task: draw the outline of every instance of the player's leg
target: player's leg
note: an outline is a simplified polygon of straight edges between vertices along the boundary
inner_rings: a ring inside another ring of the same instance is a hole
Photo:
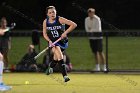
[[[53,72],[53,68],[51,68],[57,64],[54,64],[58,62],[58,64],[60,67],[61,72],[64,78],[65,83],[66,82],[70,80],[67,75],[66,67],[63,59],[63,54],[60,47],[58,46],[56,46],[52,48],[53,56],[53,63],[52,61],[49,67],[46,71],[47,76],[48,75]]]
[[[57,60],[56,54],[54,53],[56,49],[54,46],[51,51],[52,51],[53,58],[51,62],[50,62],[46,71],[47,76],[48,75],[52,73],[53,73],[53,67],[55,67],[58,61]],[[50,52],[50,51],[49,50],[49,52]],[[51,55],[50,54],[50,56],[51,56]]]
[[[3,74],[3,66],[4,68],[3,57],[1,53],[0,54],[0,86],[3,82],[2,78]]]
[[[6,91],[11,89],[11,86],[4,85],[3,80],[3,66],[4,68],[3,57],[1,53],[0,54],[0,91]]]
[[[63,76],[65,82],[69,81],[70,80],[68,76],[67,75],[66,64],[64,62],[63,58],[63,54],[60,47],[58,46],[56,46],[56,50],[55,53],[58,60],[58,65],[59,63],[60,70]]]
[[[95,71],[100,71],[100,61],[99,52],[97,51],[93,54],[95,54],[95,63],[96,63],[95,67]]]
[[[5,51],[3,54],[4,62],[5,72],[9,72],[8,67],[8,60],[9,62],[8,57],[8,51]]]
[[[97,50],[97,41],[92,39],[90,39],[90,46],[94,55],[95,59],[95,66],[94,70],[96,71],[100,71],[100,66],[99,53]]]
[[[103,68],[102,67],[103,71],[107,71],[106,64],[105,56],[103,52],[103,44],[102,39],[99,39],[98,42],[97,46],[98,45],[99,56],[101,64]]]
[[[9,50],[8,46],[8,42],[7,39],[4,43],[3,41],[2,47],[2,51],[1,52],[3,56],[4,66],[4,72],[10,72],[10,70],[8,68],[8,62],[9,64],[8,55]]]
[[[103,71],[107,71],[106,60],[105,61],[105,56],[103,52],[101,52],[100,55],[101,60],[103,67]]]
[[[56,48],[54,46],[52,49],[53,55],[52,60],[49,65],[50,65],[51,68],[55,67],[58,62],[56,54],[54,53],[56,50]]]

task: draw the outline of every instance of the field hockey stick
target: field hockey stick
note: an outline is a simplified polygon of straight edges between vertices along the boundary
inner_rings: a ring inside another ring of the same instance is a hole
[[[6,32],[10,30],[9,26],[8,28],[4,29],[5,30],[1,29],[1,31],[5,33]]]
[[[13,29],[14,29],[14,28],[16,25],[16,23],[12,23],[11,26],[12,27],[7,27],[6,29],[2,30],[4,33]]]
[[[61,38],[58,39],[46,48],[39,53],[39,54],[34,57],[34,61],[35,60],[41,55],[45,52],[51,47],[55,45],[55,44],[61,40]]]
[[[29,63],[35,62],[34,61],[39,57],[51,47],[55,45],[55,44],[61,40],[61,38],[58,39],[46,48],[42,50],[39,54],[34,57],[27,60],[22,60]]]

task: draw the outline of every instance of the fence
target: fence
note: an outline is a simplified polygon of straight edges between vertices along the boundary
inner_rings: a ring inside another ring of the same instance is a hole
[[[126,30],[124,31],[103,31],[103,33],[102,34],[92,33],[87,33],[83,31],[75,31],[69,34],[69,47],[67,50],[67,52],[71,59],[71,61],[73,65],[73,71],[77,70],[84,71],[90,71],[94,68],[95,64],[94,56],[91,51],[90,48],[88,38],[88,36],[98,36],[103,35],[104,39],[103,40],[104,47],[104,51],[106,58],[107,63],[108,71],[121,71],[136,72],[140,72],[140,59],[139,55],[140,51],[140,32],[136,30],[132,30],[130,31]],[[15,61],[15,57],[18,57],[16,58],[20,59],[21,55],[25,53],[26,51],[26,46],[31,43],[32,43],[31,39],[32,33],[31,31],[15,31],[11,32],[12,40],[12,49],[9,54],[13,56],[9,58],[13,61],[10,63],[15,64],[19,61]],[[47,46],[47,44],[45,40],[41,37],[40,41],[41,45],[41,50]],[[41,64],[42,60],[42,57],[38,60]],[[39,34],[42,36],[41,31]],[[23,41],[20,43],[18,42]]]

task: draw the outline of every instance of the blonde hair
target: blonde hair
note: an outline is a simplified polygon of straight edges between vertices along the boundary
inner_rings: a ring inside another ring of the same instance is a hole
[[[89,8],[87,11],[88,13],[91,12],[95,12],[95,9],[93,8]]]

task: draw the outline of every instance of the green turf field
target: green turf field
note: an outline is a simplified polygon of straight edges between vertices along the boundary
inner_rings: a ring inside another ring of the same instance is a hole
[[[100,73],[96,74],[79,74],[69,73],[69,77],[71,78],[71,81],[67,83],[64,83],[62,78],[61,74],[57,73],[58,74],[51,74],[48,76],[43,73],[5,73],[4,75],[4,79],[5,83],[12,86],[13,87],[12,90],[5,92],[6,93],[140,93],[140,75],[122,74],[117,73],[111,74],[104,74]],[[29,81],[29,84],[25,84],[25,81]]]
[[[139,55],[140,51],[139,47],[140,45],[140,38],[138,37],[109,37],[109,49],[108,47],[109,53],[109,68],[114,69],[140,69],[140,59]],[[94,65],[94,57],[92,53],[91,52],[89,45],[88,38],[86,37],[70,37],[69,40],[69,47],[67,50],[67,52],[71,59],[71,61],[73,65],[73,69],[79,69],[86,70],[93,69]],[[12,37],[12,48],[9,54],[10,62],[10,64],[16,64],[27,51],[27,48],[30,43],[31,45],[31,37]],[[41,39],[41,50],[45,48],[47,45],[44,39],[42,37]],[[41,56],[38,60],[39,63],[43,62],[42,61],[42,57],[44,56]],[[104,52],[106,52],[105,49],[105,37],[104,40]]]

